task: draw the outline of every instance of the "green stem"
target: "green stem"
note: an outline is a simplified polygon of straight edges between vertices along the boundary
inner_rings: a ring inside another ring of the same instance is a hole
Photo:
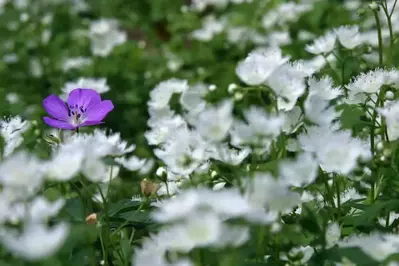
[[[382,32],[380,20],[378,14],[379,13],[375,10],[373,10],[374,15],[375,17],[377,28],[378,34],[379,52],[379,66],[382,67],[383,65],[383,49]]]
[[[334,69],[328,60],[326,56],[327,55],[323,55],[324,60],[325,58],[326,63],[329,67],[334,73],[336,77],[337,81],[341,80],[340,79],[340,74],[335,70],[337,69]]]
[[[326,193],[325,191],[326,196],[325,196],[330,203],[333,208],[335,208],[335,203],[333,198],[333,194],[331,193],[330,188],[328,182],[328,178],[326,174],[324,172],[323,175],[323,180],[325,185]]]
[[[340,220],[341,216],[341,206],[340,191],[339,180],[337,180],[338,178],[336,177],[334,181],[336,190],[337,198],[337,202],[338,216],[338,220]]]
[[[390,218],[390,213],[388,212],[386,219],[386,221],[385,226],[388,227],[389,226]]]
[[[100,236],[100,241],[103,255],[104,265],[108,265],[108,253],[106,248],[105,247],[102,235],[103,234],[103,230],[101,227]]]
[[[108,242],[106,243],[110,243],[111,242],[109,230],[110,230],[110,223],[108,213],[108,203],[106,198],[103,193],[101,188],[99,184],[98,187],[98,189],[102,199],[104,208],[104,214],[106,226],[106,230],[104,231],[102,228],[101,233],[105,232],[107,239]],[[108,251],[106,248],[103,250],[104,264],[106,266],[108,266]],[[112,174],[112,171],[111,172]]]

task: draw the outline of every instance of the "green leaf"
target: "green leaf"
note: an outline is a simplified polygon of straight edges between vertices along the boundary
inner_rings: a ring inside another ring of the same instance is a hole
[[[119,202],[109,204],[108,211],[108,215],[111,217],[121,213],[126,212],[133,210],[135,210],[140,206],[141,202],[137,201],[134,201],[130,199],[125,199],[121,200],[117,201]]]

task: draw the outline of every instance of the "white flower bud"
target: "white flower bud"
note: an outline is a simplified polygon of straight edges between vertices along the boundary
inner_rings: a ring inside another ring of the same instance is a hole
[[[239,87],[234,83],[230,83],[232,84],[229,84],[228,88],[228,92],[231,94]]]
[[[166,175],[166,171],[165,167],[159,167],[156,171],[156,175],[160,177],[162,177],[165,173]]]
[[[217,85],[212,84],[210,86],[209,84],[208,90],[211,91],[215,91],[217,87],[215,86]]]
[[[383,155],[386,157],[390,157],[392,153],[391,149],[387,149],[389,148],[385,149],[384,148]]]
[[[212,171],[211,173],[211,177],[214,178],[219,174],[215,171]]]
[[[376,146],[376,148],[378,151],[382,151],[384,149],[384,145],[383,142],[378,142]]]
[[[239,92],[238,92],[234,94],[234,98],[236,101],[240,101],[243,97],[243,94]]]
[[[394,99],[394,93],[391,91],[387,91],[385,94],[386,99],[390,100]]]
[[[373,10],[377,10],[378,12],[379,8],[378,4],[374,1],[373,2],[369,4],[369,8]]]

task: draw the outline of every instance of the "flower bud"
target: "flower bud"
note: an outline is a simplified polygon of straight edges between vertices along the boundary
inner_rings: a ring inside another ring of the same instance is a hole
[[[156,192],[158,190],[159,186],[158,184],[147,180],[148,179],[143,179],[140,184],[142,193],[146,196],[149,196]]]
[[[392,150],[388,148],[386,148],[385,150],[384,148],[383,155],[384,156],[387,158],[390,158],[392,153]]]
[[[379,10],[379,6],[377,2],[374,1],[368,5],[370,9],[375,10],[373,11],[378,11]]]
[[[212,84],[210,86],[209,84],[208,90],[211,91],[215,91],[217,89],[216,85]]]
[[[239,87],[234,83],[230,83],[232,84],[229,84],[228,88],[228,92],[231,94]]]
[[[56,146],[61,143],[60,139],[55,136],[50,134],[51,135],[48,135],[44,136],[44,140],[50,145],[52,145]]]
[[[160,177],[161,177],[165,176],[163,175],[166,174],[166,170],[165,167],[159,167],[156,171],[156,175]]]
[[[378,151],[382,151],[384,148],[384,143],[382,142],[378,142],[376,146],[376,148]]]
[[[234,94],[234,97],[236,101],[240,101],[243,97],[243,94],[239,92],[238,92]]]
[[[212,171],[211,173],[211,177],[214,178],[219,174],[215,171]]]
[[[394,93],[391,91],[387,91],[385,94],[385,98],[389,100],[395,99],[394,98]]]
[[[88,215],[85,220],[86,224],[96,224],[97,222],[97,214],[95,213],[91,213],[93,214]]]

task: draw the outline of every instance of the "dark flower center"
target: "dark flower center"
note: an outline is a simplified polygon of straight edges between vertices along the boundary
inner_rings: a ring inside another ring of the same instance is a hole
[[[71,123],[75,125],[78,125],[83,123],[86,117],[87,108],[84,108],[84,106],[78,106],[78,104],[72,105],[68,105],[66,102],[66,106],[68,111],[68,115],[71,119]]]

